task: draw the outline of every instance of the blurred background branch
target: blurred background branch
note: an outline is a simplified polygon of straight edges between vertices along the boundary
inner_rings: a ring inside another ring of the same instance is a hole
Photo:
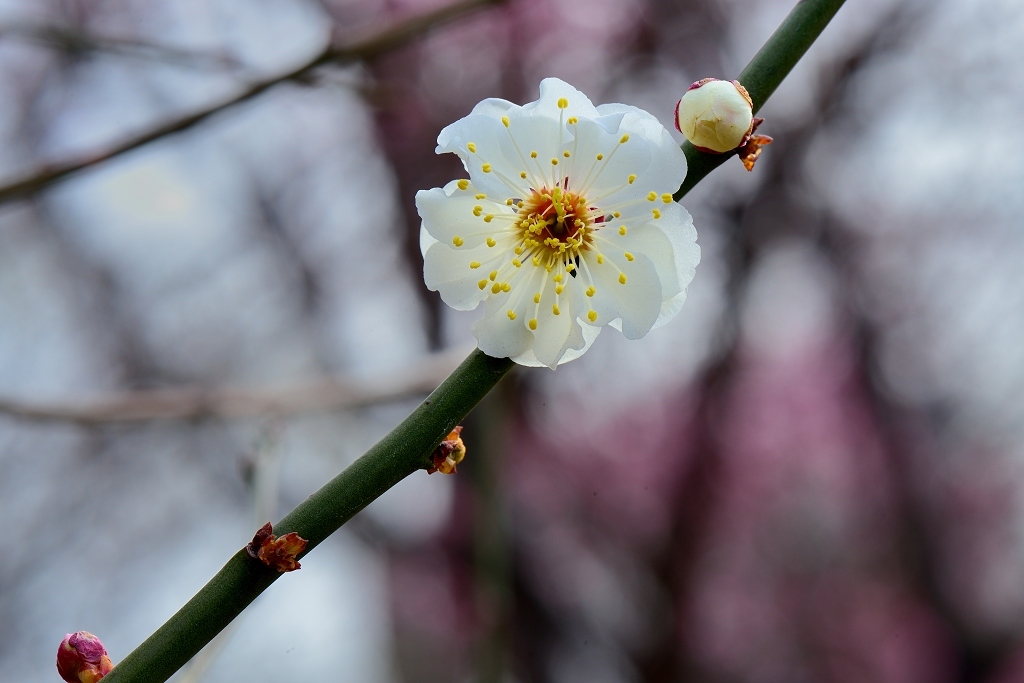
[[[241,92],[194,112],[156,125],[149,129],[129,136],[105,148],[78,155],[74,158],[47,164],[27,175],[0,185],[0,204],[32,195],[71,175],[168,136],[185,131],[223,111],[248,101],[276,86],[288,82],[306,83],[315,80],[315,71],[326,65],[340,65],[360,60],[371,60],[399,47],[442,24],[471,11],[496,4],[501,0],[461,0],[447,6],[404,21],[368,37],[342,46],[329,45],[321,52],[301,66],[247,85]]]
[[[468,348],[430,355],[414,366],[366,378],[326,378],[292,386],[264,389],[180,387],[176,388],[132,391],[112,395],[54,402],[33,402],[0,397],[0,414],[31,421],[65,421],[85,425],[171,420],[260,418],[335,411],[394,401],[429,393],[448,376],[465,356]]]

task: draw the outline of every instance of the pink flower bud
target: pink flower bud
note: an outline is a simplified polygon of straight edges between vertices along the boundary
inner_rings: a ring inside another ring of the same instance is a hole
[[[753,117],[751,100],[745,89],[736,81],[725,81],[709,78],[694,83],[677,104],[675,121],[677,129],[696,147],[705,152],[723,153],[738,148],[750,132]]]
[[[58,649],[56,660],[56,664],[60,677],[69,683],[95,683],[101,679],[113,669],[113,665],[102,642],[94,635],[84,630],[65,636]]]

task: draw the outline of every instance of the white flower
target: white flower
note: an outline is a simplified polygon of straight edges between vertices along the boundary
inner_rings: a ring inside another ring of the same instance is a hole
[[[605,324],[620,329],[627,338],[636,339],[675,316],[681,307],[701,254],[690,215],[671,198],[687,173],[685,156],[664,127],[649,113],[624,104],[593,105],[586,96],[561,80],[550,78],[541,82],[539,99],[522,107],[500,99],[483,100],[468,116],[446,127],[439,135],[437,153],[452,152],[460,156],[471,178],[449,182],[445,187],[417,193],[416,202],[422,221],[421,237],[426,285],[456,310],[470,310],[485,302],[485,316],[471,327],[482,352],[526,365],[555,367],[584,354]]]
[[[724,81],[711,78],[698,81],[691,86],[676,105],[676,127],[693,145],[704,151],[723,153],[737,148],[751,131],[752,117],[752,102],[748,93],[737,81]]]

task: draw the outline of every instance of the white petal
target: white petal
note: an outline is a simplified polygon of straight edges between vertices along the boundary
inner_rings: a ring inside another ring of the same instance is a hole
[[[471,114],[477,114],[489,116],[498,120],[511,110],[519,108],[518,105],[500,98],[487,98],[476,105],[471,112]]]
[[[648,190],[628,181],[630,175],[642,173],[651,163],[651,145],[643,139],[630,137],[625,144],[621,142],[623,134],[617,131],[609,133],[599,121],[581,119],[574,127],[577,138],[573,146],[575,151],[570,180],[570,187],[584,193],[592,204],[601,207],[642,197]],[[602,160],[596,159],[600,153]]]
[[[437,154],[452,152],[460,157],[475,187],[490,196],[504,200],[511,197],[524,197],[529,185],[519,177],[521,163],[507,144],[508,132],[500,120],[484,114],[471,114],[444,128],[438,138]],[[469,151],[471,146],[475,148],[475,152]]]
[[[530,271],[517,270],[510,282],[513,286],[510,292],[500,292],[487,297],[484,319],[473,324],[472,331],[477,340],[480,349],[492,357],[515,357],[529,350],[534,341],[534,334],[528,327],[528,321],[533,314],[534,306],[532,300],[533,291],[539,284],[540,274]],[[508,316],[509,309],[515,314],[514,319]]]
[[[428,248],[424,256],[424,280],[428,289],[439,292],[443,301],[455,310],[472,310],[489,295],[489,290],[486,286],[482,291],[477,283],[488,276],[486,266],[476,269],[469,268],[472,261],[485,261],[489,256],[489,250],[485,244],[474,249],[453,249],[444,244],[436,243]]]
[[[603,264],[599,264],[596,253],[592,250],[584,253],[582,261],[586,264],[583,275],[589,275],[584,282],[588,283],[592,279],[596,292],[591,299],[593,308],[598,314],[597,324],[606,324],[616,319],[621,319],[621,330],[628,339],[642,338],[652,327],[657,319],[663,302],[661,285],[653,262],[643,254],[634,255],[634,261],[629,261],[621,255],[603,254]],[[622,284],[619,279],[621,273],[626,276],[626,283]]]
[[[662,228],[662,220],[628,225],[626,235],[620,235],[618,228],[624,224],[617,222],[608,223],[606,227],[596,233],[600,238],[597,245],[606,255],[620,260],[625,259],[625,252],[634,256],[642,254],[652,261],[661,284],[663,298],[674,297],[681,289],[679,276],[676,266],[673,241]]]
[[[516,215],[503,201],[497,202],[489,198],[477,199],[478,189],[469,183],[466,190],[458,190],[457,181],[452,181],[442,189],[420,190],[416,195],[417,210],[422,219],[423,229],[435,240],[453,248],[468,250],[485,242],[488,237],[499,239],[510,233],[510,221],[506,218]],[[489,223],[484,221],[487,215],[495,216]],[[479,216],[474,214],[474,208],[481,207]],[[456,247],[456,240],[461,244]]]
[[[586,344],[582,328],[577,319],[581,293],[573,283],[568,283],[558,299],[559,314],[555,315],[553,309],[556,299],[554,287],[550,282],[545,288],[537,312],[537,329],[534,333],[533,352],[539,362],[553,369],[557,366],[568,349],[582,349]],[[567,280],[574,279],[566,275]]]
[[[540,84],[540,96],[538,100],[524,105],[523,110],[542,114],[557,119],[561,116],[567,117],[575,116],[581,119],[586,118],[594,118],[598,116],[597,110],[587,96],[569,84],[557,78],[544,78]],[[567,100],[568,106],[563,110],[558,107],[558,101],[563,98]]]
[[[581,327],[584,340],[584,344],[582,348],[577,349],[571,348],[566,349],[561,359],[559,360],[558,365],[562,365],[578,358],[584,354],[591,346],[599,335],[602,328],[593,326],[586,324],[582,324]],[[538,360],[532,349],[529,349],[522,354],[511,359],[517,364],[529,367],[547,367]]]

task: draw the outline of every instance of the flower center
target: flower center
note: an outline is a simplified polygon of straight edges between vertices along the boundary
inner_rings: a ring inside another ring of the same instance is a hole
[[[522,217],[517,224],[525,249],[546,252],[549,261],[572,259],[591,242],[592,222],[585,197],[557,186],[550,189],[546,187],[534,191],[519,206],[518,215]]]

